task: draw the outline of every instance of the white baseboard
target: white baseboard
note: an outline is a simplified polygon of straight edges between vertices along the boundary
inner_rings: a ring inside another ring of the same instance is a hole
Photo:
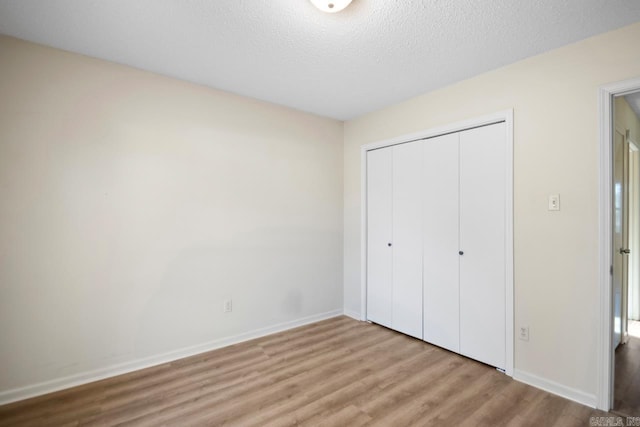
[[[11,389],[0,392],[0,405],[26,399],[115,376],[158,365],[246,341],[341,315],[343,314],[343,310],[334,310],[250,331],[233,336],[227,337],[201,344],[184,348],[161,354],[134,360],[68,376],[19,388]]]
[[[346,309],[344,309],[344,315],[345,315],[359,321],[362,320],[359,312],[354,311]]]
[[[535,387],[557,395],[574,401],[590,407],[595,408],[597,403],[597,399],[595,394],[591,394],[572,388],[563,385],[535,375],[515,369],[513,377],[516,380]]]

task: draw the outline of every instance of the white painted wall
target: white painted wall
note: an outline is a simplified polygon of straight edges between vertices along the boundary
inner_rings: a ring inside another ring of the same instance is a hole
[[[356,315],[360,312],[360,151],[361,145],[485,115],[510,108],[514,108],[514,184],[515,324],[530,326],[530,342],[515,340],[515,360],[516,376],[586,403],[595,404],[596,382],[596,330],[598,319],[598,169],[597,92],[600,85],[640,76],[640,58],[637,47],[640,36],[640,23],[592,38],[528,59],[384,109],[345,123],[344,228],[344,292],[345,312]],[[562,211],[547,212],[547,195],[560,193]]]
[[[0,401],[35,393],[192,352],[234,339],[342,312],[342,159],[343,123],[121,66],[0,36],[0,367]],[[233,313],[222,314],[223,299],[233,297]]]

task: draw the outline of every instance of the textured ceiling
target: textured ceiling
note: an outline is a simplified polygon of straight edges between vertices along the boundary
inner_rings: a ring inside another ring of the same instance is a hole
[[[0,0],[0,33],[124,64],[337,119],[348,119],[504,65],[590,36],[640,21],[640,0],[356,0],[341,13],[326,15],[304,0]]]

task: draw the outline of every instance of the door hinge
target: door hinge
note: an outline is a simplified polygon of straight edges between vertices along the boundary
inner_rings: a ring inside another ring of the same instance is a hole
[[[610,268],[610,275],[613,275],[613,265],[611,265]]]

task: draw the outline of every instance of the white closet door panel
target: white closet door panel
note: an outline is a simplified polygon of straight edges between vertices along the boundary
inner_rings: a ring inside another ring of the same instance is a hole
[[[392,242],[392,203],[393,153],[391,148],[373,150],[367,153],[367,294],[367,318],[372,321],[388,327],[392,327],[392,300],[393,296],[392,277],[392,247],[387,245]]]
[[[394,146],[393,151],[393,284],[393,317],[392,325],[394,329],[409,335],[422,339],[422,225],[421,171],[422,167],[422,147],[420,141]]]
[[[505,365],[505,231],[506,145],[505,124],[501,123],[460,132],[460,250],[464,252],[460,259],[460,353],[488,364],[504,369]]]
[[[422,184],[424,211],[423,217],[424,311],[424,340],[459,353],[459,273],[458,234],[459,230],[458,211],[458,188],[459,184],[458,155],[458,133],[425,140],[423,144],[424,167]]]

